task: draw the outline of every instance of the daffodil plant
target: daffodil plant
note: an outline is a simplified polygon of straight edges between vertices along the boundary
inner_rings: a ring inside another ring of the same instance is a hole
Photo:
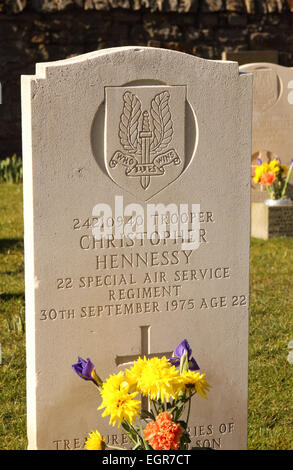
[[[257,160],[257,165],[254,172],[253,181],[258,184],[262,184],[265,186],[271,200],[277,200],[284,199],[286,196],[287,187],[292,173],[293,167],[293,158],[289,168],[286,166],[281,164],[280,158],[275,158],[268,163],[263,162],[259,157]]]
[[[127,434],[134,450],[170,450],[187,449],[191,441],[188,432],[188,424],[192,398],[196,393],[206,399],[206,393],[209,389],[205,374],[201,374],[198,364],[192,356],[192,351],[187,340],[185,338],[175,349],[171,358],[153,358],[139,357],[131,367],[110,376],[103,382],[98,375],[93,364],[89,358],[85,360],[79,357],[77,363],[72,366],[74,371],[82,378],[95,384],[102,400],[98,409],[103,409],[102,417],[110,416],[109,424],[123,427]],[[85,446],[88,450],[122,449],[108,445],[99,431],[95,430],[89,433]],[[138,395],[148,398],[149,405],[148,409],[142,409]]]

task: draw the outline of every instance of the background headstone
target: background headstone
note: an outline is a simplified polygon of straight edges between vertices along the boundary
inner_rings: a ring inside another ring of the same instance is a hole
[[[239,51],[222,51],[222,60],[236,61],[240,65],[259,62],[266,62],[278,64],[279,60],[279,54],[277,50],[243,50]]]
[[[125,445],[126,437],[122,430],[110,426],[97,410],[100,400],[95,387],[79,378],[70,368],[79,356],[91,359],[103,380],[122,369],[139,355],[171,353],[184,338],[188,339],[194,355],[212,388],[207,401],[199,397],[194,400],[189,424],[192,445],[222,449],[244,449],[247,442],[248,337],[250,176],[252,91],[252,75],[239,73],[238,63],[209,61],[175,51],[138,47],[126,47],[104,50],[57,62],[37,64],[36,75],[22,77],[26,310],[28,434],[30,449],[81,449],[89,431],[98,429],[111,444]],[[148,209],[153,219],[157,214],[152,204],[174,204],[192,228],[194,218],[200,221],[200,247],[194,250],[183,242],[179,232],[175,240],[167,238],[171,223],[167,216],[166,238],[161,238],[153,230],[151,238],[134,239],[126,235],[98,240],[96,229],[102,220],[104,230],[113,225],[117,230],[133,216],[134,204],[139,204],[144,214]]]
[[[273,237],[293,237],[293,206],[291,205],[276,206],[274,207],[261,203],[253,202],[251,209],[251,237],[260,238],[266,240]]]
[[[253,117],[252,140],[252,173],[256,165],[257,158],[259,157],[264,161],[268,161],[277,156],[281,159],[282,164],[289,166],[293,155],[293,134],[292,130],[293,122],[293,69],[269,63],[252,63],[240,67],[241,72],[253,72]],[[252,183],[252,201],[257,202],[261,202],[269,198],[266,189],[259,184]],[[292,199],[293,193],[292,188],[292,184],[288,184],[288,194]]]

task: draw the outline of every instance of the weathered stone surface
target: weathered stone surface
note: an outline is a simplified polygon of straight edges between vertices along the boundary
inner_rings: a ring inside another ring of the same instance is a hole
[[[243,15],[234,13],[230,13],[228,16],[228,21],[229,25],[234,26],[238,26],[245,27],[248,21],[248,19],[246,15]]]
[[[151,10],[149,11],[154,12],[159,11],[159,12],[163,11],[163,0],[134,0],[134,10],[140,10],[141,8],[145,8]]]
[[[148,37],[154,39],[163,41],[167,41],[167,40],[171,41],[178,38],[178,39],[182,37],[182,33],[178,25],[173,25],[167,22],[160,19],[154,19],[149,15],[144,22],[144,27]]]
[[[6,8],[6,12],[16,14],[21,12],[26,8],[27,4],[27,0],[7,0],[3,2],[3,5],[1,9],[1,3],[0,6],[0,12],[3,8],[4,10],[4,4]]]
[[[199,26],[202,27],[206,28],[210,28],[214,27],[218,25],[219,19],[217,15],[212,13],[201,13],[199,16]]]
[[[203,12],[216,12],[220,11],[224,9],[224,5],[223,0],[202,0],[201,8]]]
[[[255,32],[250,35],[250,45],[251,49],[272,49],[276,47],[277,48],[281,41],[281,37],[279,32],[275,32],[272,34],[268,32]]]
[[[110,5],[108,0],[85,0],[84,7],[85,10],[94,10],[107,11],[110,9]]]
[[[75,0],[31,0],[33,9],[38,12],[54,12],[64,10],[69,7],[76,5]]]
[[[106,11],[110,8],[117,8],[133,10],[142,10],[146,9],[153,12],[159,11],[184,13],[195,12],[199,10],[205,13],[210,12],[219,12],[223,11],[253,14],[263,14],[280,13],[284,11],[292,10],[292,0],[202,0],[202,3],[197,0],[160,0],[64,0],[31,0],[28,4],[28,0],[0,0],[0,12],[20,13],[28,7],[34,11],[43,12],[51,12],[60,11],[76,7],[88,10],[102,10]]]
[[[256,0],[244,0],[244,5],[245,3],[246,10],[248,14],[255,14],[256,12]]]
[[[199,5],[199,0],[179,0],[179,2],[177,10],[179,13],[196,12],[198,11]]]
[[[195,28],[197,27],[188,26],[184,31],[184,36],[187,42],[191,42],[191,43],[199,41],[212,41],[213,39],[213,31],[209,29]]]
[[[245,4],[243,0],[226,0],[226,10],[229,11],[240,12],[244,12],[245,10]]]
[[[128,0],[108,0],[111,8],[117,8],[130,9],[131,7],[130,1]]]
[[[226,29],[219,29],[218,32],[218,40],[220,44],[225,45],[227,44],[234,45],[246,44],[247,40],[248,31],[246,30],[242,30],[239,28],[234,28],[230,31],[225,28]]]
[[[282,0],[267,0],[267,5],[268,13],[281,13],[283,9],[283,4]]]
[[[256,13],[261,14],[263,15],[268,13],[268,7],[267,2],[265,2],[262,0],[253,0],[255,1],[256,9]]]

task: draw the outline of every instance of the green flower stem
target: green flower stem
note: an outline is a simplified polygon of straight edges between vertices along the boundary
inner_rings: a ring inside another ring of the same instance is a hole
[[[191,401],[192,395],[189,391],[188,407],[187,417],[186,422],[186,428],[187,428],[189,420],[191,407]]]
[[[145,449],[145,450],[149,449],[149,447],[147,443],[142,436],[143,435],[143,431],[141,423],[140,425],[141,439],[141,440],[143,444],[143,446]]]
[[[121,450],[125,451],[127,449],[116,446],[107,445],[107,449],[108,448],[115,450]]]
[[[138,431],[136,431],[136,429],[129,423],[128,423],[130,428],[131,428],[138,437],[140,441],[142,446],[145,447],[145,443],[143,437],[142,439],[142,435],[141,437]]]
[[[156,415],[158,415],[159,414],[156,406],[155,401],[151,401],[152,404],[155,410]]]
[[[133,431],[137,434],[135,430],[127,421],[123,422],[122,420],[122,427],[124,428],[133,444],[137,444],[137,441],[133,436],[131,432],[132,431]]]
[[[291,176],[293,168],[293,165],[291,164],[288,172],[287,175],[284,185],[281,195],[281,199],[285,196],[287,188],[287,186]]]
[[[266,186],[266,189],[269,195],[270,199],[275,199],[275,192],[270,186]]]

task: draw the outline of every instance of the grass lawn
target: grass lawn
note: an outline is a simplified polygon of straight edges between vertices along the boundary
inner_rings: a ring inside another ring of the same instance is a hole
[[[249,449],[275,450],[293,450],[293,435],[292,384],[293,366],[287,362],[287,345],[293,338],[292,323],[293,315],[293,239],[274,239],[267,241],[251,239],[251,284],[250,317],[249,374]],[[2,361],[0,368],[0,450],[20,450],[26,448],[25,358],[24,317],[24,277],[23,254],[22,191],[22,185],[0,184],[0,341],[2,348]]]
[[[22,185],[0,184],[0,340],[2,352],[2,363],[0,367],[0,449],[13,449],[17,450],[26,448],[26,414],[25,391],[25,357],[24,316],[24,270],[23,247],[22,198]]]

